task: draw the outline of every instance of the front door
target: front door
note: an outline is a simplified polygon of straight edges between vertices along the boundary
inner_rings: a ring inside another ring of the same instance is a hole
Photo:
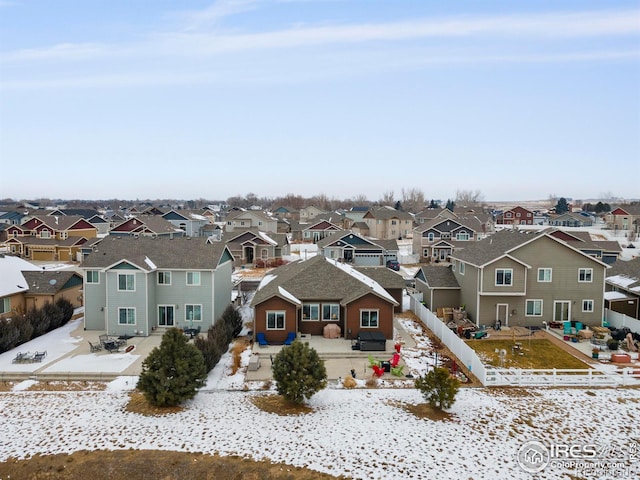
[[[559,322],[570,321],[571,317],[571,301],[554,301],[554,319],[553,317],[554,322]]]
[[[158,326],[165,327],[169,327],[174,325],[174,305],[160,305],[158,313]]]
[[[496,307],[496,321],[498,321],[499,320],[501,325],[504,326],[508,326],[508,313],[509,305],[507,304],[497,304]]]

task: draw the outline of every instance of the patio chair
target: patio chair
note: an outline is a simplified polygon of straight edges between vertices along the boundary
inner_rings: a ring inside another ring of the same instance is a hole
[[[104,346],[106,342],[110,341],[109,340],[109,336],[106,334],[103,334],[99,335],[99,341],[102,346]]]
[[[261,347],[264,347],[269,345],[265,337],[265,335],[263,332],[259,332],[256,336],[256,339],[258,343]]]
[[[284,342],[284,345],[291,345],[292,342],[296,340],[296,333],[294,332],[289,332],[287,337]]]
[[[97,352],[102,350],[102,346],[100,343],[96,344],[89,341],[90,347],[90,352]]]

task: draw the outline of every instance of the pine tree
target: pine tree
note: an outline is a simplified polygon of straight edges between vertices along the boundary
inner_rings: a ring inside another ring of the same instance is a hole
[[[416,379],[415,384],[416,388],[421,391],[428,403],[433,407],[440,409],[447,409],[451,407],[455,401],[455,397],[459,389],[459,384],[458,380],[450,376],[449,372],[446,368],[436,367],[425,375]]]
[[[198,389],[205,385],[207,377],[207,373],[202,353],[188,341],[181,331],[176,328],[171,328],[163,335],[160,347],[155,347],[142,364],[142,369],[137,386],[152,405],[164,407],[179,405],[185,400],[193,398],[196,394]]]
[[[309,348],[308,344],[295,340],[290,346],[283,347],[273,360],[273,377],[276,382],[278,393],[291,402],[300,404],[327,386],[327,375],[324,362],[313,348]]]
[[[559,215],[565,213],[569,211],[569,205],[566,199],[567,198],[561,197],[558,201],[555,207],[555,213]]]

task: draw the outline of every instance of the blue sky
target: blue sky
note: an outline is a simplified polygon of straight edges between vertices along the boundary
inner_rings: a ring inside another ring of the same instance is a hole
[[[264,198],[289,194],[345,199],[363,195],[374,201],[391,191],[400,199],[402,190],[419,189],[427,198],[452,199],[458,190],[480,191],[486,201],[544,199],[552,195],[591,200],[609,194],[624,198],[640,198],[640,2],[526,1],[326,0],[222,0],[54,1],[0,0],[0,197],[25,198],[103,199],[190,198],[221,199],[251,193]]]

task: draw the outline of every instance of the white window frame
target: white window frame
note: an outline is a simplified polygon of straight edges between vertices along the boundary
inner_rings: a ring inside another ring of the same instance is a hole
[[[118,325],[136,325],[136,307],[118,307]],[[125,314],[125,322],[122,322],[122,315],[123,311]],[[130,321],[131,319],[129,314],[132,314],[132,322]]]
[[[117,291],[122,292],[132,292],[136,290],[135,279],[135,274],[131,273],[118,273],[118,278]],[[124,280],[125,288],[121,288],[121,280],[124,276]],[[131,285],[129,285],[129,280],[131,280]]]
[[[468,232],[464,231],[462,232],[458,232],[456,236],[456,239],[459,241],[469,241],[469,239],[470,237]]]
[[[340,318],[340,305],[337,303],[322,304],[322,321],[338,321]],[[324,315],[328,312],[328,317]]]
[[[594,300],[592,299],[583,299],[582,302],[582,312],[594,312],[595,304]]]
[[[460,262],[459,265],[459,271],[460,275],[464,275],[465,273],[465,264],[462,262]]]
[[[525,317],[541,317],[543,314],[543,299],[528,299],[525,303]],[[532,311],[530,314],[529,309],[530,304],[532,307]]]
[[[100,282],[100,278],[99,271],[97,270],[88,270],[86,273],[86,283],[89,284],[99,284]]]
[[[45,239],[50,239],[51,237],[51,233],[49,230],[45,229],[42,229],[40,233],[40,238]]]
[[[202,322],[202,304],[185,304],[185,321],[188,322],[192,321],[195,322]],[[192,318],[189,318],[189,313],[193,313]]]
[[[312,303],[305,303],[302,307],[302,321],[320,321],[320,304],[316,303],[310,304]],[[305,312],[308,312],[306,318],[305,316]]]
[[[592,283],[593,281],[593,269],[591,268],[579,268],[578,271],[578,282],[581,283]]]
[[[495,271],[495,286],[513,286],[513,269],[511,268],[496,268]],[[503,283],[498,283],[499,272],[501,272],[502,273]],[[509,279],[509,283],[504,282],[507,272],[508,273]]]
[[[201,284],[201,272],[199,271],[190,271],[186,272],[186,285],[189,286],[200,286]]]
[[[266,330],[285,330],[286,326],[286,311],[266,311]],[[278,320],[281,320],[282,326],[278,328]],[[273,326],[270,326],[270,321],[273,321]]]
[[[541,283],[553,282],[552,281],[552,268],[546,267],[540,267],[542,268],[538,268],[538,272],[537,281]]]
[[[1,299],[0,300],[0,314],[10,313],[11,309],[11,304],[10,297],[5,297]]]
[[[169,271],[158,271],[157,274],[157,284],[160,285],[170,285],[172,284],[171,277],[171,272]]]
[[[360,328],[379,328],[380,320],[379,316],[380,314],[378,309],[360,309]],[[368,317],[366,321],[367,323],[365,326],[365,316]],[[373,315],[376,318],[372,318]]]
[[[429,242],[433,242],[435,238],[435,236],[433,232],[429,232],[427,236],[427,238]]]

